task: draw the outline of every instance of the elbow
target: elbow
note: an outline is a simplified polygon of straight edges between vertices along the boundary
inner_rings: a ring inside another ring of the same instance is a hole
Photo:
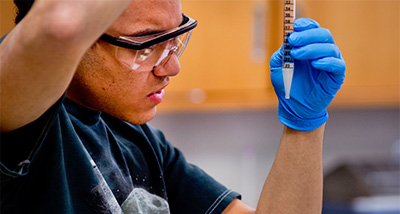
[[[82,33],[82,30],[78,23],[76,23],[76,21],[62,17],[63,19],[51,20],[47,21],[46,25],[44,28],[44,32],[45,38],[49,41],[66,43],[64,42],[72,42],[78,40],[78,39]]]
[[[84,25],[83,15],[78,13],[74,8],[64,8],[60,9],[54,9],[43,17],[42,26],[43,34],[46,40],[50,42],[62,43],[65,44],[78,41],[82,36],[85,32]]]

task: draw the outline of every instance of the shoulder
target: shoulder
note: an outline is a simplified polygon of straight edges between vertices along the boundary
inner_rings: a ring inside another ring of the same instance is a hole
[[[6,34],[0,38],[0,43],[5,39],[8,34]]]

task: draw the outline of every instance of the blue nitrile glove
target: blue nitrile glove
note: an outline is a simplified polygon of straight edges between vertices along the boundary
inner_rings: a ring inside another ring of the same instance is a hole
[[[282,71],[282,47],[272,55],[270,62],[271,76],[271,80],[279,101],[278,116],[281,122],[285,125],[296,130],[309,131],[316,129],[325,123],[329,117],[326,109],[333,99],[343,83],[345,75],[345,63],[338,48],[335,44],[332,35],[329,30],[320,27],[318,23],[313,20],[306,18],[298,18],[294,24],[294,31],[288,38],[289,43],[293,46],[291,54],[295,60],[295,66],[290,95],[290,99],[285,99],[285,95]]]

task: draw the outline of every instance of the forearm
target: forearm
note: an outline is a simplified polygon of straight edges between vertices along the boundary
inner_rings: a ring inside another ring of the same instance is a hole
[[[131,1],[132,0],[117,0],[113,1],[109,0],[81,0],[77,1],[71,0],[63,0],[59,1],[49,0],[35,0],[35,3],[27,15],[25,19],[29,20],[30,23],[35,25],[40,28],[40,32],[47,33],[51,37],[61,39],[77,39],[75,41],[83,44],[87,42],[86,46],[91,45],[101,34],[107,30],[116,19],[120,16]],[[38,23],[34,23],[39,20],[41,21]]]
[[[0,54],[1,58],[0,67],[0,83],[1,116],[0,127],[2,132],[11,131],[33,121],[46,111],[64,92],[68,86],[75,72],[77,66],[84,53],[96,40],[119,16],[130,1],[95,1],[91,0],[69,1],[57,1],[37,0],[27,15],[10,33],[0,46]]]
[[[278,152],[271,170],[263,188],[256,213],[262,213],[273,214],[277,213],[292,214],[320,214],[322,207],[322,146],[325,124],[328,118],[327,108],[344,82],[346,65],[339,49],[335,44],[333,37],[329,30],[322,28],[316,21],[306,18],[298,18],[294,24],[294,32],[289,35],[287,40],[293,48],[290,54],[296,60],[295,75],[291,84],[293,89],[290,94],[290,99],[286,99],[282,73],[283,46],[273,54],[270,61],[271,75],[271,81],[279,101],[278,116],[281,122],[286,125]],[[233,204],[242,207],[239,202]],[[251,209],[247,209],[250,214]]]
[[[285,127],[279,149],[275,160],[268,177],[264,185],[259,202],[256,213],[264,213],[273,214],[277,213],[294,214],[312,214],[321,213],[322,205],[322,144],[325,125],[317,129],[309,132],[304,132],[295,130]]]

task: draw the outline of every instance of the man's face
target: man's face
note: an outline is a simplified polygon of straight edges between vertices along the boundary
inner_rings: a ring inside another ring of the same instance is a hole
[[[172,55],[170,59],[162,66],[158,67],[152,71],[138,71],[132,70],[121,63],[115,58],[115,46],[99,40],[84,56],[81,61],[69,88],[67,96],[76,102],[88,107],[105,112],[118,118],[134,124],[142,124],[147,122],[156,114],[156,105],[162,101],[164,96],[164,92],[163,88],[169,84],[170,77],[178,74],[180,70],[180,66],[176,55]],[[131,4],[112,26],[108,29],[106,33],[114,37],[125,36],[133,36],[165,31],[178,27],[182,21],[182,12],[181,5],[179,0],[133,0]]]

